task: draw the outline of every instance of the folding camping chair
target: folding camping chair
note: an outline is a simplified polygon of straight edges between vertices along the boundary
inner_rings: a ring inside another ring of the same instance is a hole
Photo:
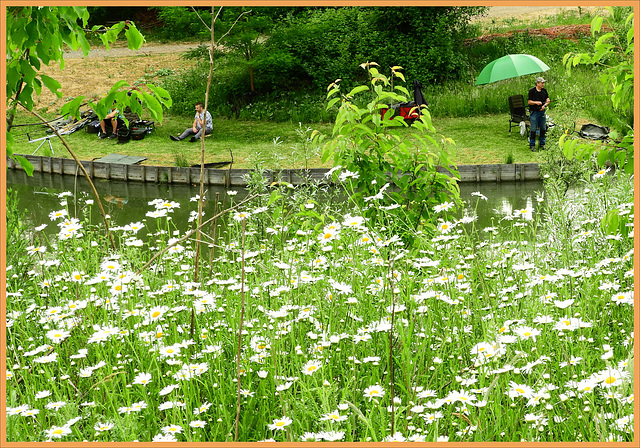
[[[530,126],[530,118],[526,111],[523,95],[515,95],[509,97],[508,100],[510,112],[509,127],[509,136],[511,136],[511,131],[512,127],[519,127],[521,122],[525,123],[527,133],[524,135],[528,135],[528,131]]]

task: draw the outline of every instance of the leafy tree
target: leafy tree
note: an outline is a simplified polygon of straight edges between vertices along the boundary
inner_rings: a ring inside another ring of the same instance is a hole
[[[591,23],[591,35],[600,35],[594,45],[594,51],[590,53],[569,53],[565,55],[563,62],[569,75],[573,67],[582,64],[601,67],[600,82],[604,85],[610,95],[611,102],[614,109],[618,111],[627,119],[629,123],[633,123],[634,111],[634,15],[632,10],[625,18],[620,18],[620,13],[626,9],[608,7],[604,8],[610,13],[610,17],[596,16]],[[619,166],[629,173],[633,173],[634,165],[634,129],[629,125],[629,130],[621,141],[614,145],[606,144],[596,147],[598,165],[602,166],[608,161]],[[570,159],[575,157],[583,159],[589,158],[594,151],[594,146],[587,144],[580,144],[575,140],[567,139],[567,135],[562,135],[560,144],[566,157]],[[608,31],[603,33],[603,25],[606,21]]]
[[[74,50],[81,49],[85,57],[89,52],[91,47],[87,37],[88,33],[98,36],[107,49],[123,34],[127,40],[129,49],[139,49],[145,40],[132,21],[122,21],[109,27],[97,25],[93,26],[89,32],[86,28],[90,17],[86,7],[7,7],[7,61],[6,90],[8,111],[7,118],[7,154],[12,156],[13,139],[9,132],[12,126],[18,104],[33,113],[34,97],[40,94],[43,86],[62,98],[61,84],[56,80],[39,72],[43,64],[57,63],[64,69],[64,50],[66,46]],[[171,107],[171,98],[164,89],[150,85],[146,86],[151,93],[135,90],[128,94],[125,82],[118,82],[109,92],[107,96],[98,102],[91,104],[100,119],[104,118],[115,99],[121,108],[131,107],[133,112],[141,112],[143,107],[147,108],[155,119],[162,121],[162,106]],[[78,110],[85,97],[78,97],[63,107],[62,113],[78,116]],[[25,158],[17,156],[17,160],[25,169],[31,175],[33,168]]]
[[[254,70],[256,57],[264,47],[264,37],[274,26],[273,16],[275,8],[228,7],[223,10],[216,27],[219,33],[224,34],[228,34],[224,42],[226,47],[240,55],[248,72],[250,92],[255,92]]]
[[[363,79],[362,73],[354,68],[353,60],[376,60],[383,68],[401,64],[408,79],[418,78],[423,82],[437,82],[461,76],[467,65],[466,58],[461,50],[467,24],[473,16],[483,13],[486,9],[481,7],[344,7],[316,9],[288,19],[275,29],[272,36],[266,43],[266,56],[287,54],[290,58],[278,57],[279,61],[288,60],[289,64],[282,67],[293,76],[279,76],[281,80],[291,85],[308,84],[315,88],[321,88],[331,82],[336,75],[341,77],[345,84],[358,82]],[[279,70],[278,64],[270,64],[271,70]]]

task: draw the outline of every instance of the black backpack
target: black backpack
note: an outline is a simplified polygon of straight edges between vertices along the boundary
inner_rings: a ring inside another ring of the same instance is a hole
[[[125,143],[129,142],[131,138],[131,134],[129,130],[125,127],[117,129],[117,133],[118,143]]]
[[[97,134],[99,133],[101,129],[99,120],[95,119],[86,125],[85,130],[86,128],[86,132],[93,134]]]

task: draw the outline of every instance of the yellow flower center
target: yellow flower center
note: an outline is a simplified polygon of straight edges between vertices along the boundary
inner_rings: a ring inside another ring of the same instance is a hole
[[[517,387],[516,392],[523,394],[526,392],[522,389],[520,388],[519,387],[518,389]]]
[[[617,379],[616,377],[609,376],[611,377],[609,377],[605,379],[605,383],[610,384],[616,383]]]
[[[158,311],[157,311],[153,313],[152,316],[153,317],[158,317],[161,313]]]

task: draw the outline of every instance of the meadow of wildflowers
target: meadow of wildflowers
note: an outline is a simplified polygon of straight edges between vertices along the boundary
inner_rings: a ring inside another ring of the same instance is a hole
[[[171,216],[174,209],[197,206],[159,199],[149,203],[146,219],[113,228],[118,250],[108,247],[103,229],[85,221],[83,210],[93,207],[92,200],[82,200],[79,216],[73,216],[64,193],[59,210],[51,210],[50,219],[8,236],[6,335],[7,359],[7,436],[9,441],[233,441],[237,432],[239,441],[633,441],[633,225],[623,226],[617,234],[604,234],[599,221],[610,210],[633,220],[633,180],[619,175],[596,178],[567,203],[558,198],[540,196],[534,210],[517,210],[489,228],[476,228],[474,214],[458,219],[444,218],[450,204],[440,204],[434,212],[443,214],[433,234],[416,232],[409,240],[396,233],[395,220],[368,222],[357,207],[336,208],[331,202],[318,200],[309,189],[281,187],[281,196],[269,204],[262,197],[232,212],[214,242],[206,231],[201,238],[215,249],[203,251],[197,281],[194,274],[194,241],[175,229]],[[171,247],[147,268],[140,270],[156,252]],[[476,207],[483,207],[484,194],[475,194]],[[55,239],[43,229],[59,228]],[[375,197],[366,206],[376,207]]]

